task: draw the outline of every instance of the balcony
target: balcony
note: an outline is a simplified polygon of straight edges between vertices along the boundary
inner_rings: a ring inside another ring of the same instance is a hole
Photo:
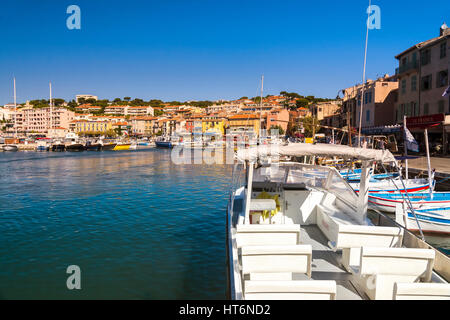
[[[419,60],[415,60],[413,61],[407,62],[407,63],[403,65],[398,68],[396,68],[396,74],[397,76],[410,73],[416,71],[418,71],[419,65]]]

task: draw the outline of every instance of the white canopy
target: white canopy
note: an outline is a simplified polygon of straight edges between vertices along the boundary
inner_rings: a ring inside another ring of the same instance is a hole
[[[355,148],[343,145],[325,144],[316,144],[295,143],[284,146],[272,145],[269,146],[265,145],[261,146],[238,150],[237,155],[238,159],[242,161],[248,160],[252,162],[256,161],[258,158],[286,156],[315,156],[340,157],[344,159],[351,159],[355,158],[360,160],[379,161],[385,163],[394,162],[395,159],[391,152],[387,150],[379,150],[371,149]]]

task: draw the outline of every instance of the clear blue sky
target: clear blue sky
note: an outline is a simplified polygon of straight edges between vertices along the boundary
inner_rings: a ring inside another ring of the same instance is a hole
[[[76,94],[91,94],[110,99],[127,96],[146,99],[179,100],[227,99],[258,95],[261,74],[265,74],[265,94],[276,94],[283,90],[324,97],[336,97],[338,90],[361,81],[364,49],[367,0],[352,1],[246,0],[149,0],[145,1],[71,0],[42,0],[38,1],[1,0],[0,8],[0,105],[13,101],[12,78],[16,76],[18,102],[48,97],[48,82],[53,81],[54,97],[73,99]],[[450,0],[415,1],[372,0],[381,8],[382,20],[381,30],[370,31],[367,77],[372,78],[385,73],[393,73],[396,66],[395,55],[418,42],[437,36],[441,24],[445,21],[450,25]],[[81,30],[67,30],[66,25],[66,7],[75,3],[81,7]]]

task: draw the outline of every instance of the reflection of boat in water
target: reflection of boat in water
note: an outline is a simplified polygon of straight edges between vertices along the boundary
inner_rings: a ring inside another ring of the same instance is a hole
[[[18,147],[15,145],[9,144],[7,144],[2,146],[2,150],[5,151],[13,152],[18,151]]]
[[[118,151],[129,150],[131,145],[132,144],[127,143],[129,144],[117,144],[113,149],[114,151]]]

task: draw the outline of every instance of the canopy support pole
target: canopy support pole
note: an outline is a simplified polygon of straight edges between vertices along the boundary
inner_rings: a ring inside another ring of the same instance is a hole
[[[360,218],[362,223],[364,223],[366,217],[368,206],[369,183],[371,172],[370,168],[369,161],[362,161],[360,184],[358,199],[358,215]]]
[[[250,216],[249,218],[250,212],[250,206],[252,190],[253,174],[254,168],[254,164],[249,162],[248,166],[248,170],[247,189],[246,199],[245,214],[245,219],[244,224],[250,224]]]

